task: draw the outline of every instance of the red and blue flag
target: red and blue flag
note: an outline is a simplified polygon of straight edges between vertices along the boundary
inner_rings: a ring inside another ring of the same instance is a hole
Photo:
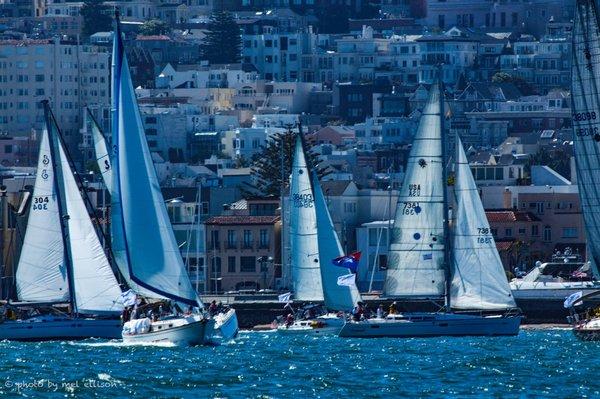
[[[349,269],[353,273],[357,273],[358,266],[360,259],[361,255],[360,251],[336,258],[332,260],[332,264],[336,266],[343,267]]]

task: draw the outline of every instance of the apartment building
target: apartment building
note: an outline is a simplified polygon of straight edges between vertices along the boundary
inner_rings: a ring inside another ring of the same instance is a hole
[[[49,100],[60,127],[69,145],[74,146],[81,140],[78,133],[82,123],[82,109],[85,104],[95,110],[97,119],[105,126],[109,116],[110,98],[109,73],[110,67],[110,53],[104,48],[56,40],[12,40],[0,41],[0,132],[8,132],[13,136],[30,136],[33,131],[41,131],[44,120],[44,113],[41,100]]]

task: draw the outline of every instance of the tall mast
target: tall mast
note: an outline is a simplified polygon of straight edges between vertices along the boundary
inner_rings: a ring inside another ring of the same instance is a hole
[[[438,78],[439,82],[440,121],[440,127],[442,154],[443,204],[444,219],[443,226],[444,260],[445,282],[445,303],[447,312],[451,310],[450,294],[451,278],[450,266],[451,264],[451,246],[449,222],[449,210],[447,189],[448,181],[448,177],[447,164],[448,160],[447,153],[447,142],[445,132],[444,92],[444,86],[442,76],[442,65],[440,65]]]
[[[58,130],[54,131],[57,127],[54,117],[50,109],[48,101],[44,99],[43,104],[47,131],[49,136],[51,160],[55,176],[54,183],[54,189],[56,193],[62,237],[65,264],[67,271],[67,277],[70,301],[72,308],[72,314],[76,315],[78,312],[74,287],[73,270],[71,247],[69,237],[69,228],[68,224],[69,216],[66,212],[67,208],[66,201],[64,197],[64,174],[61,166],[59,166],[60,160],[60,147],[61,143]]]

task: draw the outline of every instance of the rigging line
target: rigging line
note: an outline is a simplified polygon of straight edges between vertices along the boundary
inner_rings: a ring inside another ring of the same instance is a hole
[[[581,66],[576,48],[573,48],[573,61],[578,80],[576,84],[579,88],[580,94],[579,96],[586,110],[589,106],[588,99],[583,86],[583,77],[581,73]],[[578,139],[583,153],[583,157],[575,156],[576,165],[578,165],[581,172],[583,168],[591,169],[590,155],[586,144],[582,139]],[[588,30],[584,27],[582,11],[581,7],[578,7],[579,25],[575,26],[574,29],[578,27],[582,30],[581,35],[584,40],[582,44],[586,47],[590,40],[588,33],[590,23],[589,12],[586,12],[586,23]],[[583,206],[587,208],[592,207],[588,200],[590,194],[594,194],[596,199],[599,197],[597,189],[593,187],[593,193],[589,191],[590,189],[589,184],[586,184],[584,175],[583,180],[580,186],[583,192]],[[590,216],[585,217],[584,212],[584,221],[587,221],[586,226],[589,230],[599,232],[594,227],[598,222],[596,215],[588,212],[586,213]],[[595,154],[597,160],[598,158],[598,146],[591,142],[591,149]],[[596,80],[592,75],[591,80],[597,94],[598,88]],[[595,5],[592,4],[592,13],[595,14],[597,27],[598,29],[598,16],[595,12]],[[572,108],[575,109],[575,97],[573,94],[572,99]],[[590,176],[592,186],[594,186],[593,181],[593,176]],[[574,43],[577,36],[574,33]],[[594,248],[594,243],[592,240],[592,248]],[[590,99],[593,101],[593,97]]]

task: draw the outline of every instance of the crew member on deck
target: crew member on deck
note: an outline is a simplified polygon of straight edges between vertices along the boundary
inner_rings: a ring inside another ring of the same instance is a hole
[[[397,307],[396,309],[397,303],[395,300],[389,307],[388,313],[391,314],[396,314],[397,312]]]

